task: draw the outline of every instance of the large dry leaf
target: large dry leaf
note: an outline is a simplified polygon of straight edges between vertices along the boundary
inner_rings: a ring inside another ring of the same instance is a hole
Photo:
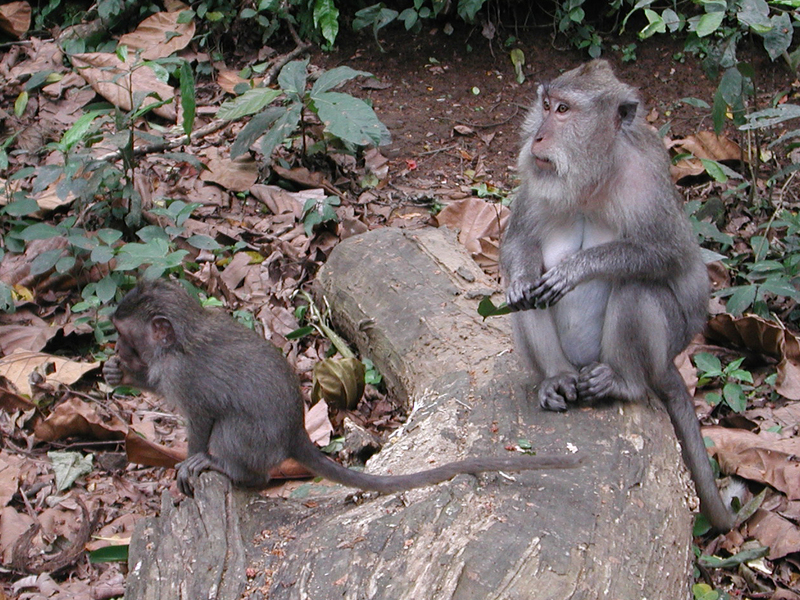
[[[746,524],[747,535],[758,539],[761,544],[770,548],[768,559],[775,560],[791,553],[800,552],[800,529],[794,523],[771,511],[759,509]]]
[[[768,433],[757,434],[744,430],[713,426],[702,428],[703,436],[711,439],[714,444],[713,451],[723,472],[770,485],[782,492],[791,500],[800,500],[800,463],[795,458],[800,455],[800,438],[777,439]]]
[[[22,470],[22,464],[24,460],[21,456],[9,454],[5,449],[0,452],[0,507],[5,507],[17,491],[19,482],[19,477]]]
[[[37,438],[44,441],[54,441],[74,437],[92,440],[119,440],[125,438],[128,428],[116,415],[106,413],[101,415],[98,405],[73,397],[59,404],[46,419],[35,427],[34,433]]]
[[[135,63],[136,58],[130,55],[124,64],[115,54],[105,53],[72,54],[71,60],[75,69],[97,93],[116,106],[128,112],[133,108],[132,99],[134,94],[155,92],[163,100],[174,98],[174,91],[172,87],[158,79],[153,71],[148,67]],[[169,121],[176,121],[176,110],[173,102],[154,109],[155,113]],[[154,98],[148,97],[142,102],[145,106],[157,102]]]
[[[20,350],[16,350],[11,354],[0,359],[0,375],[4,376],[16,386],[22,394],[30,396],[32,392],[30,384],[30,375],[37,369],[46,378],[46,382],[70,385],[76,382],[86,373],[99,367],[100,362],[86,363],[81,363],[43,353]]]
[[[12,553],[15,543],[23,533],[25,533],[33,523],[33,518],[27,515],[19,513],[13,508],[9,506],[5,506],[0,512],[0,551],[2,551],[2,560],[3,564],[10,564],[12,557]]]
[[[782,324],[752,315],[735,318],[729,314],[721,314],[713,317],[708,323],[709,337],[718,340],[726,341],[754,352],[768,355],[779,359],[775,389],[780,395],[793,400],[800,400],[800,338],[786,330]]]
[[[30,29],[32,9],[27,2],[11,2],[0,6],[0,30],[4,31],[14,37],[19,38]]]
[[[139,24],[135,31],[122,35],[119,40],[119,44],[127,46],[132,49],[142,51],[141,57],[147,60],[153,60],[167,57],[184,48],[191,42],[195,32],[195,25],[193,20],[187,23],[177,23],[181,12],[159,12],[147,18]]]
[[[208,158],[205,162],[208,170],[201,172],[200,179],[218,184],[224,188],[236,192],[248,191],[256,182],[258,178],[258,166],[251,156],[243,155],[234,160],[221,156],[215,148],[208,148],[205,153]]]
[[[476,198],[469,198],[451,203],[445,207],[435,218],[439,226],[446,226],[450,228],[459,230],[458,239],[467,249],[473,255],[481,254],[484,250],[481,246],[480,238],[486,238],[490,240],[499,240],[501,232],[504,228],[510,213],[508,208],[500,204],[492,203]]]
[[[254,198],[265,204],[273,215],[278,215],[292,213],[298,220],[302,215],[302,209],[305,200],[300,198],[297,193],[292,193],[274,185],[255,184],[250,191]]]
[[[706,171],[700,159],[707,159],[730,164],[739,163],[743,158],[743,153],[739,145],[728,138],[723,136],[717,136],[714,132],[703,131],[679,140],[669,140],[666,147],[680,154],[689,153],[693,157],[682,159],[676,164],[671,166],[670,170],[673,180],[677,182],[686,177],[699,176]]]
[[[0,350],[6,356],[17,350],[38,351],[45,347],[48,341],[60,331],[59,327],[45,321],[26,308],[11,314],[3,315],[0,327]]]
[[[147,439],[132,429],[131,428],[125,438],[126,455],[129,462],[146,466],[162,467],[169,468],[173,467],[187,457],[187,448],[185,444],[169,447],[161,445]]]

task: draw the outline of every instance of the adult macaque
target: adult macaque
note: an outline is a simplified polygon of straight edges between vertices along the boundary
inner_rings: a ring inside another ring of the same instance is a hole
[[[262,488],[269,482],[269,470],[288,458],[294,459],[316,474],[347,486],[387,493],[442,482],[458,474],[500,470],[514,471],[578,466],[580,458],[576,456],[522,456],[503,458],[474,458],[413,474],[400,476],[377,476],[349,470],[327,458],[310,440],[304,427],[303,402],[296,377],[287,361],[275,347],[219,310],[206,310],[178,284],[158,280],[141,282],[123,298],[112,318],[119,335],[115,355],[104,366],[105,379],[112,385],[124,384],[155,392],[174,403],[186,414],[188,430],[188,458],[179,465],[177,479],[179,489],[188,496],[193,494],[193,478],[206,470],[219,471],[239,487]]]
[[[607,62],[597,59],[539,86],[535,102],[526,118],[517,168],[521,183],[512,208],[512,215],[501,249],[503,270],[507,283],[507,303],[515,312],[512,317],[518,350],[524,363],[539,376],[538,401],[545,410],[563,411],[574,401],[593,402],[608,398],[631,400],[644,396],[649,388],[664,402],[682,446],[683,457],[691,471],[704,512],[717,530],[729,530],[734,519],[720,498],[689,393],[673,361],[704,324],[708,294],[708,277],[698,246],[669,175],[669,157],[658,135],[644,120],[640,97],[634,88],[618,80]]]

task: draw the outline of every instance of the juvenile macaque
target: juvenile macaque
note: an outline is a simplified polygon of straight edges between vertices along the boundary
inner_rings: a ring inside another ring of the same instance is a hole
[[[501,458],[474,458],[409,475],[395,476],[376,476],[350,470],[329,459],[312,443],[304,427],[303,403],[297,380],[288,362],[277,349],[254,332],[239,324],[222,311],[205,309],[179,285],[158,280],[141,282],[123,298],[112,319],[119,335],[116,347],[117,355],[108,360],[104,368],[105,379],[112,385],[124,384],[155,392],[175,404],[184,412],[188,422],[188,458],[179,465],[177,479],[179,489],[188,496],[193,494],[193,478],[206,470],[215,470],[227,476],[236,486],[261,489],[269,482],[269,470],[291,457],[316,474],[347,486],[388,493],[441,482],[460,474],[499,470],[514,471],[578,466],[580,458],[576,456],[524,456]]]
[[[703,325],[708,297],[708,275],[680,199],[669,177],[669,157],[657,133],[644,120],[640,97],[634,88],[618,80],[606,60],[595,60],[538,87],[537,97],[525,121],[517,169],[521,183],[512,208],[512,215],[501,249],[501,262],[507,285],[507,303],[515,312],[512,317],[518,351],[526,366],[539,377],[538,400],[543,409],[561,411],[575,401],[592,402],[608,398],[635,400],[651,390],[665,403],[697,488],[703,511],[717,530],[729,530],[734,519],[720,498],[690,396],[673,361]]]

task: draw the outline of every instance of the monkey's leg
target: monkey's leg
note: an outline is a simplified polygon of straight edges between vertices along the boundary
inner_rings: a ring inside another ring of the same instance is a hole
[[[540,406],[546,410],[563,411],[567,409],[567,402],[574,402],[577,398],[576,384],[578,377],[575,367],[568,361],[563,352],[551,310],[528,310],[514,313],[512,319],[516,345],[520,352],[522,361],[529,372],[539,373],[542,378],[537,393]]]
[[[733,523],[733,517],[721,499],[691,399],[681,376],[674,364],[674,353],[685,341],[684,317],[672,294],[654,287],[629,285],[613,291],[608,303],[600,364],[590,365],[582,369],[577,388],[582,397],[591,400],[609,396],[629,401],[645,395],[647,385],[663,401],[670,417],[677,437],[681,444],[682,456],[692,475],[703,512],[716,529],[728,531]]]

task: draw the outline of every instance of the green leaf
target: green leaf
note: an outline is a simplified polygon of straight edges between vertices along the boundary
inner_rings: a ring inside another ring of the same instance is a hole
[[[310,326],[306,326],[297,329],[285,335],[287,340],[292,340],[299,339],[313,332],[315,327]]]
[[[458,15],[467,23],[470,24],[474,23],[477,12],[482,8],[486,0],[459,0],[457,11]]]
[[[702,583],[693,585],[692,590],[693,596],[693,600],[720,600],[720,593],[707,584]],[[709,523],[707,531],[711,528]]]
[[[724,183],[727,182],[727,177],[720,165],[717,161],[706,159],[700,158],[701,161],[707,173],[716,181],[720,183]]]
[[[785,11],[773,16],[771,20],[771,27],[769,31],[763,34],[764,40],[764,47],[772,60],[775,60],[788,50],[792,43],[793,29],[792,18]]]
[[[478,313],[484,320],[489,317],[502,315],[511,313],[511,310],[504,302],[497,306],[493,303],[490,296],[485,296],[480,302],[477,311]]]
[[[96,264],[105,264],[114,258],[115,254],[114,249],[109,246],[102,245],[93,249],[90,256],[91,261]]]
[[[324,39],[332,46],[337,38],[339,27],[338,19],[339,15],[339,11],[333,0],[316,0],[313,12],[314,25],[322,34]]]
[[[690,106],[697,108],[706,109],[710,109],[710,105],[704,100],[692,97],[686,97],[681,99],[681,101]]]
[[[372,73],[364,71],[356,70],[346,66],[342,66],[323,72],[314,84],[309,94],[312,99],[321,93],[326,92],[334,88],[344,82],[360,76],[367,77],[372,77]]]
[[[61,143],[67,151],[71,149],[85,137],[95,120],[99,115],[99,111],[92,111],[81,115],[72,126],[70,129],[65,132],[62,138]]]
[[[278,76],[278,83],[282,90],[290,96],[299,99],[304,97],[307,78],[307,70],[309,59],[292,61],[283,67]]]
[[[722,365],[719,359],[711,353],[703,352],[695,354],[694,358],[695,365],[705,376],[712,377],[718,377],[722,375]]]
[[[219,250],[221,247],[218,242],[209,236],[200,234],[195,234],[187,239],[187,243],[193,247],[202,250]]]
[[[751,306],[755,300],[758,289],[758,285],[750,284],[752,285],[737,286],[733,288],[734,292],[728,299],[726,305],[727,311],[735,316],[741,315],[745,310]]]
[[[106,303],[110,302],[115,297],[118,287],[116,281],[109,275],[107,275],[96,284],[95,290],[95,294],[101,302]]]
[[[644,9],[644,14],[648,21],[648,25],[641,30],[639,34],[640,39],[646,39],[658,33],[666,33],[666,24],[661,16],[651,9]]]
[[[18,234],[18,237],[24,241],[29,241],[43,239],[49,239],[63,235],[63,231],[51,225],[44,223],[37,223],[27,227]]]
[[[516,80],[518,84],[523,84],[525,80],[525,76],[523,71],[525,63],[525,58],[524,53],[520,48],[515,48],[510,51],[510,58],[515,70]]]
[[[732,382],[727,382],[723,388],[723,398],[728,406],[737,413],[743,413],[747,407],[747,399],[740,385]]]
[[[12,217],[20,217],[32,215],[38,211],[39,207],[37,201],[33,198],[27,197],[12,202],[5,206],[2,212]]]
[[[698,20],[694,21],[694,30],[700,38],[713,34],[719,28],[725,16],[725,12],[711,12],[701,16]]]
[[[276,147],[288,137],[297,129],[301,116],[302,103],[296,102],[291,104],[286,108],[284,113],[279,117],[269,129],[266,135],[263,136],[261,145],[263,154],[268,164],[271,160],[271,157]]]
[[[240,132],[231,148],[230,153],[232,160],[248,151],[251,145],[266,132],[275,121],[286,113],[287,109],[283,107],[271,107],[254,116]]]
[[[89,554],[90,563],[120,562],[124,562],[128,560],[129,552],[129,545],[125,544],[126,545],[115,545],[107,546],[91,552]]]
[[[188,136],[192,131],[196,113],[196,107],[195,84],[191,66],[186,60],[181,63],[180,74],[181,103],[183,110],[183,116],[182,125],[184,133]]]
[[[243,95],[227,101],[222,104],[217,112],[217,118],[225,120],[236,120],[248,115],[257,113],[281,95],[281,91],[268,88],[255,88],[247,90]]]
[[[758,547],[745,550],[729,558],[723,558],[705,555],[701,556],[698,561],[703,566],[709,568],[728,568],[735,567],[743,563],[765,557],[769,554],[769,547]]]
[[[46,272],[53,268],[63,255],[63,249],[55,249],[38,254],[31,262],[30,271],[30,275],[38,275]]]
[[[326,131],[346,142],[361,146],[371,144],[378,146],[387,141],[390,137],[388,130],[379,120],[371,107],[361,100],[347,94],[335,92],[325,92],[313,98],[318,116],[325,126]]]

